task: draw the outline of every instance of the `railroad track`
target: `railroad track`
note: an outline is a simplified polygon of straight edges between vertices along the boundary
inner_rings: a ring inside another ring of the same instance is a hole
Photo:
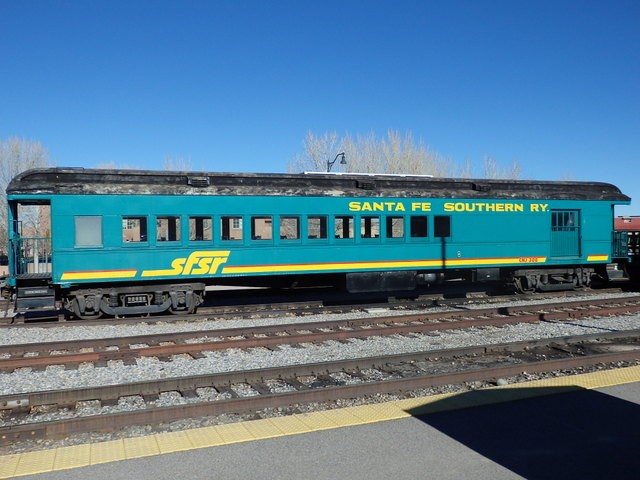
[[[385,356],[254,370],[158,380],[147,382],[68,390],[41,392],[0,397],[0,406],[12,414],[0,429],[0,448],[24,439],[61,438],[75,433],[116,430],[133,425],[154,425],[184,419],[234,413],[253,412],[317,402],[333,402],[340,399],[361,398],[383,393],[389,394],[407,392],[437,386],[480,381],[490,381],[519,375],[589,367],[595,365],[623,362],[636,362],[640,357],[640,330],[550,339]],[[91,400],[109,405],[130,396],[140,396],[148,402],[138,410],[80,416],[44,422],[30,423],[22,412],[46,405],[54,405],[59,408],[73,408],[77,403]],[[153,406],[153,400],[165,392],[178,392],[185,400],[178,405],[167,407]],[[213,389],[220,395],[217,401],[203,401],[198,394],[198,389]]]
[[[279,296],[273,299],[265,298],[263,303],[216,305],[201,306],[196,314],[186,315],[157,315],[144,317],[102,318],[94,320],[69,319],[63,312],[56,312],[40,314],[36,313],[29,316],[8,316],[0,317],[0,329],[38,326],[43,327],[64,327],[104,325],[120,325],[135,324],[143,322],[148,324],[161,323],[196,322],[200,320],[223,319],[286,317],[318,314],[341,313],[380,308],[393,310],[412,309],[423,309],[435,307],[454,307],[471,303],[496,303],[520,300],[531,301],[546,299],[570,299],[577,296],[609,294],[618,294],[622,292],[622,288],[604,288],[599,289],[523,294],[493,295],[485,291],[468,291],[457,289],[431,293],[410,293],[382,298],[377,298],[370,295],[323,295],[319,298],[308,298],[298,301],[282,300]],[[247,301],[238,297],[238,301]]]
[[[218,351],[227,349],[274,348],[280,345],[293,345],[331,341],[347,341],[351,339],[381,336],[420,334],[440,330],[463,329],[545,321],[564,321],[591,316],[602,316],[640,312],[640,296],[612,300],[584,301],[513,307],[503,307],[418,314],[276,325],[199,331],[181,332],[137,336],[0,346],[0,370],[5,372],[23,368],[43,369],[51,365],[77,366],[84,363],[92,363],[96,366],[104,366],[110,361],[119,360],[127,364],[135,364],[137,358],[154,357],[168,361],[175,355],[188,355],[195,359],[202,358],[204,352]]]

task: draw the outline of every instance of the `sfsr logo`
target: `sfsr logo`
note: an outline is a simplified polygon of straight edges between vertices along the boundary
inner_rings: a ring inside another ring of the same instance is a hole
[[[194,251],[186,258],[176,258],[171,263],[171,269],[161,270],[146,270],[142,272],[142,277],[181,275],[212,275],[218,273],[220,266],[227,262],[231,251]]]

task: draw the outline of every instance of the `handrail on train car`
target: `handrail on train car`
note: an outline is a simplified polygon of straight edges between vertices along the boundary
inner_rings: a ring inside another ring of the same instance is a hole
[[[51,241],[50,237],[17,237],[10,240],[12,256],[11,261],[13,275],[17,276],[31,274],[49,274],[52,270]]]

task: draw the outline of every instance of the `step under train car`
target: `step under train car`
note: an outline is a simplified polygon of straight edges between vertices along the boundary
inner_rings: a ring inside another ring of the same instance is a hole
[[[511,283],[518,291],[563,289],[589,285],[592,275],[606,272],[606,265],[614,260],[613,223],[615,205],[631,202],[617,187],[604,183],[457,179],[397,175],[208,173],[54,168],[29,170],[13,178],[7,189],[9,212],[9,286],[15,293],[17,312],[35,308],[65,307],[81,318],[161,312],[193,312],[203,299],[206,285],[282,286],[339,284],[352,292],[405,290],[454,278]]]

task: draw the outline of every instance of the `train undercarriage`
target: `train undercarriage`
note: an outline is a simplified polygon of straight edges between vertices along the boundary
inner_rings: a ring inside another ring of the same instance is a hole
[[[420,286],[441,285],[451,280],[464,280],[476,283],[493,283],[520,293],[577,289],[589,286],[597,270],[578,266],[569,268],[511,270],[496,268],[489,268],[440,272],[418,272],[414,271],[350,273],[344,275],[292,277],[279,277],[275,283],[272,279],[238,279],[232,284],[248,286],[275,286],[294,289],[303,286],[339,286],[351,293],[410,291]],[[98,286],[60,291],[58,304],[80,319],[96,319],[104,315],[119,317],[132,315],[143,316],[168,312],[176,314],[193,314],[203,301],[206,293],[206,284],[201,282],[174,284],[155,284],[131,286],[117,285],[106,287]],[[23,306],[39,304],[38,297],[32,294],[30,303],[23,297]],[[37,289],[32,289],[32,293],[38,293]]]
[[[595,268],[576,267],[571,268],[559,268],[539,270],[535,269],[530,269],[516,270],[510,273],[507,279],[513,286],[518,293],[556,291],[574,289],[584,287],[589,287],[596,272]]]
[[[63,300],[65,308],[81,319],[90,319],[99,318],[104,314],[116,317],[128,315],[147,315],[157,313],[170,312],[176,314],[187,314],[194,313],[199,305],[203,302],[205,293],[205,283],[187,283],[181,284],[145,285],[135,286],[116,286],[109,288],[87,288],[72,290],[64,294]]]
[[[570,266],[559,268],[544,268],[514,269],[493,267],[476,269],[451,269],[436,271],[389,271],[320,275],[288,275],[261,277],[236,277],[225,281],[224,285],[283,288],[291,289],[316,286],[334,286],[353,293],[412,291],[419,287],[445,284],[451,281],[474,283],[489,283],[502,290],[509,290],[524,293],[565,290],[589,287],[595,277],[607,280],[607,266],[603,264],[594,267]],[[37,310],[63,308],[79,319],[96,319],[105,315],[113,317],[140,316],[165,313],[184,314],[194,313],[204,300],[207,285],[214,282],[165,283],[145,284],[133,286],[129,284],[89,285],[65,289],[56,289],[41,278],[17,289],[16,311]]]

